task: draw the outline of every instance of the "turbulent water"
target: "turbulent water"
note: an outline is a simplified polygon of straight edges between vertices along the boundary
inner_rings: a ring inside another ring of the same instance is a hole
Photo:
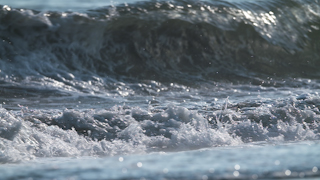
[[[0,165],[0,171],[4,179],[142,179],[240,179],[319,178],[320,120],[320,2],[316,0],[256,0],[232,1],[222,0],[200,1],[191,0],[126,2],[110,3],[95,1],[89,3],[75,0],[66,5],[62,2],[48,3],[33,1],[28,4],[21,2],[0,2],[0,103]]]

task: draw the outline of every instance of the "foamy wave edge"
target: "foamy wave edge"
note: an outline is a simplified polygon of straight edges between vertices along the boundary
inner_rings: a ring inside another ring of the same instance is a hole
[[[145,110],[138,107],[116,106],[110,109],[70,110],[52,110],[48,111],[42,110],[30,110],[24,106],[19,112],[8,111],[4,108],[0,108],[0,163],[10,163],[33,159],[39,157],[66,157],[89,156],[109,156],[127,154],[141,154],[160,151],[178,151],[223,146],[236,146],[253,142],[287,142],[307,140],[316,140],[320,139],[319,114],[313,109],[297,107],[311,101],[316,103],[320,100],[313,96],[313,99],[297,100],[286,105],[279,103],[277,108],[266,104],[259,107],[238,107],[241,111],[234,111],[235,106],[219,110],[210,110],[210,112],[200,113],[180,106],[170,105],[163,109],[151,109]]]

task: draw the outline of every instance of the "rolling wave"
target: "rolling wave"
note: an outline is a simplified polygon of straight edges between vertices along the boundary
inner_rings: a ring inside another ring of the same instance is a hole
[[[72,74],[81,74],[107,76],[118,76],[122,75],[142,79],[170,80],[197,77],[216,80],[223,79],[237,79],[270,76],[285,76],[319,78],[318,68],[320,64],[319,50],[320,6],[316,0],[300,1],[295,0],[285,1],[261,1],[232,3],[225,1],[207,1],[199,2],[178,0],[170,2],[160,1],[143,2],[116,6],[104,7],[83,12],[41,12],[25,9],[13,9],[4,5],[0,11],[1,34],[0,59],[1,77],[12,76],[17,79],[29,76],[42,76],[57,79],[59,75],[67,79],[72,78]]]

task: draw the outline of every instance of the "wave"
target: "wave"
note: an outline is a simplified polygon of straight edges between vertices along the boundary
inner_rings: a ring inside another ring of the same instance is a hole
[[[0,7],[0,73],[2,81],[18,81],[28,78],[36,80],[43,77],[60,81],[76,79],[84,79],[95,76],[108,77],[117,77],[121,76],[166,81],[186,81],[191,78],[213,80],[234,80],[261,78],[270,76],[320,78],[318,68],[320,64],[319,54],[320,44],[320,6],[317,0],[309,0],[305,1],[295,0],[283,1],[279,0],[230,2],[226,1],[191,1],[178,0],[174,1],[151,1],[105,7],[79,12],[38,11],[26,9],[15,9],[5,5]]]
[[[265,102],[250,101],[237,103],[231,103],[227,101],[223,108],[210,105],[198,110],[191,110],[181,106],[169,105],[165,107],[155,107],[143,108],[131,106],[116,106],[104,109],[91,109],[81,110],[77,109],[55,110],[34,110],[21,106],[21,111],[8,111],[4,108],[0,108],[0,163],[8,163],[31,159],[38,157],[66,157],[89,156],[106,156],[167,151],[180,151],[222,146],[235,146],[247,143],[280,143],[320,139],[320,124],[319,107],[320,97],[316,95],[300,96],[301,97]]]

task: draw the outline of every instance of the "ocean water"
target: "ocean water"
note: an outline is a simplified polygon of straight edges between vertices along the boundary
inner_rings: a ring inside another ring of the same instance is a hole
[[[0,179],[59,179],[156,179],[199,179],[204,180],[213,179],[320,179],[320,2],[316,0],[221,0],[128,1],[80,0],[14,1],[0,0]]]

